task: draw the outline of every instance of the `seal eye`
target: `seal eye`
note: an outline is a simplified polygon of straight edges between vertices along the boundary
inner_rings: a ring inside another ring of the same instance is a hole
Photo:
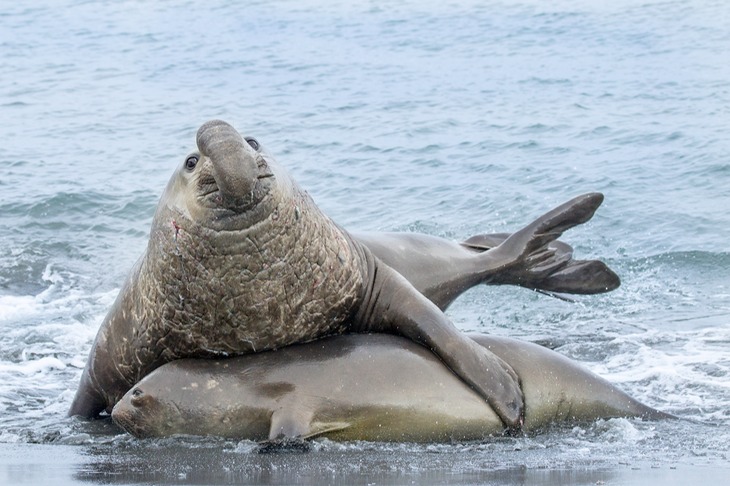
[[[246,138],[246,141],[254,150],[259,151],[260,149],[260,145],[256,139],[254,138]]]
[[[191,171],[195,168],[198,161],[199,160],[197,156],[193,155],[191,155],[186,159],[185,163],[185,167],[186,169]]]
[[[144,394],[142,390],[138,388],[137,388],[133,390],[132,395],[133,398],[139,398]]]

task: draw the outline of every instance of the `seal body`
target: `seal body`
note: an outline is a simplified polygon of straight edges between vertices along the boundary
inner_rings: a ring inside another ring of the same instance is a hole
[[[503,422],[491,407],[444,366],[432,353],[404,338],[385,335],[344,335],[270,352],[222,360],[180,360],[162,366],[138,383],[114,408],[112,416],[117,424],[137,437],[162,437],[177,434],[204,435],[256,440],[322,436],[337,440],[436,442],[476,440],[503,432]],[[507,361],[520,377],[525,400],[525,430],[534,431],[556,422],[572,422],[614,417],[666,418],[670,416],[640,403],[601,378],[557,353],[537,345],[509,338],[475,335],[474,340]]]
[[[197,134],[198,150],[189,155],[171,178],[156,210],[147,250],[130,275],[100,329],[91,351],[69,414],[91,417],[111,408],[140,379],[165,362],[183,358],[210,358],[264,351],[345,332],[400,334],[428,348],[494,408],[508,428],[520,424],[523,400],[516,374],[502,359],[462,335],[435,304],[404,277],[322,213],[311,199],[254,139],[245,139],[225,122],[215,120],[202,125]],[[566,229],[588,220],[604,198],[599,194],[586,194],[553,209],[478,257],[478,269],[448,288],[470,286],[484,280],[484,276],[506,271],[532,255],[551,254],[543,249]]]

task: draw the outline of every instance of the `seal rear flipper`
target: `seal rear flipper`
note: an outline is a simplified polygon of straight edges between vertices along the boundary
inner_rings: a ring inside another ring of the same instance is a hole
[[[598,260],[578,260],[572,259],[572,248],[564,242],[554,241],[549,244],[546,249],[536,251],[525,260],[522,265],[516,266],[497,274],[487,283],[494,285],[516,285],[533,290],[570,294],[596,294],[609,292],[618,288],[621,282],[619,277],[605,262]],[[480,234],[461,244],[470,248],[481,248],[467,243],[473,238],[480,239]]]
[[[647,420],[672,419],[676,417],[643,404],[605,379],[559,353],[536,344],[511,338],[485,335],[470,335],[473,340],[507,361],[519,375],[525,397],[526,411],[524,427],[525,431],[531,432],[558,422],[588,421],[618,417],[635,417]]]
[[[603,262],[598,260],[572,260],[568,265],[542,279],[538,282],[527,282],[518,284],[526,287],[553,292],[579,294],[595,294],[608,292],[614,290],[620,286],[620,277]]]
[[[512,234],[510,233],[494,233],[490,234],[480,234],[472,236],[460,243],[463,246],[481,252],[489,250],[498,246]]]
[[[524,267],[524,262],[531,256],[535,257],[540,253],[547,251],[548,257],[550,250],[546,248],[549,244],[559,238],[563,232],[590,219],[603,201],[603,195],[599,193],[589,193],[574,198],[544,214],[523,228],[510,235],[498,246],[480,254],[478,258],[482,260],[481,264],[486,280],[502,272],[512,269],[518,269]],[[538,262],[543,262],[546,257],[538,258]]]
[[[503,233],[476,235],[461,243],[464,247],[483,252],[485,258],[491,253],[507,252],[507,254],[523,251],[523,255],[515,258],[516,263],[497,272],[489,268],[484,271],[488,273],[488,284],[509,284],[522,286],[530,289],[561,293],[580,294],[592,294],[608,292],[620,287],[620,279],[606,264],[598,260],[573,260],[573,247],[557,239],[563,231],[589,220],[603,201],[603,196],[599,193],[589,193],[566,202],[542,216],[526,227],[511,235]],[[496,259],[489,257],[487,267]]]
[[[590,220],[597,209],[602,204],[604,197],[601,193],[589,193],[576,197],[560,205],[537,218],[533,222],[509,236],[504,243],[494,249],[499,250],[504,247],[508,254],[514,253],[523,258],[558,238],[567,230]]]

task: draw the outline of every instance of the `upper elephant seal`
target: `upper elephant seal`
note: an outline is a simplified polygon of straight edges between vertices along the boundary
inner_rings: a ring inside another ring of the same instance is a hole
[[[458,331],[437,306],[420,293],[409,282],[321,212],[311,199],[254,139],[245,139],[226,122],[216,120],[205,123],[197,132],[197,151],[187,156],[172,177],[156,209],[147,249],[132,271],[101,326],[91,350],[69,414],[91,417],[111,408],[140,379],[164,363],[185,357],[219,357],[268,350],[325,336],[347,332],[380,332],[400,334],[431,349],[455,374],[487,400],[508,427],[520,424],[523,402],[517,376],[508,364]],[[555,239],[566,229],[589,219],[603,199],[600,194],[587,194],[559,206],[482,255],[495,268],[508,268]]]

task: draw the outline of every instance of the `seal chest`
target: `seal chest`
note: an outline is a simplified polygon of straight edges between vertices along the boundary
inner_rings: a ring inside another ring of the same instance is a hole
[[[208,136],[204,125],[198,136],[200,155],[195,168],[177,172],[177,178],[188,178],[184,187],[188,193],[181,205],[179,197],[163,197],[156,215],[144,265],[139,280],[142,288],[141,295],[151,299],[142,306],[147,311],[138,324],[147,336],[139,338],[167,353],[164,360],[205,355],[232,355],[271,349],[329,334],[339,333],[362,292],[363,274],[356,250],[340,228],[319,210],[311,199],[272,158],[238,143],[226,145]],[[227,170],[236,170],[251,157],[256,159],[257,182],[249,185],[242,175],[226,186],[217,182],[228,177]],[[213,206],[206,205],[214,191],[212,185],[218,186]],[[148,373],[150,366],[140,368],[136,381]],[[218,162],[236,157],[244,162],[224,164]],[[231,129],[219,136],[236,138],[238,134]],[[238,150],[238,156],[230,155],[230,150]],[[172,186],[176,192],[182,184]],[[215,174],[213,183],[209,174]]]
[[[272,194],[270,215],[252,227],[225,232],[213,231],[192,221],[184,221],[176,238],[166,226],[155,232],[149,248],[148,270],[154,277],[143,279],[152,285],[145,291],[156,298],[144,307],[160,309],[160,314],[147,322],[160,325],[160,329],[149,328],[164,348],[175,349],[179,356],[191,356],[203,349],[216,353],[238,354],[276,348],[324,334],[342,332],[341,327],[358,299],[364,280],[355,253],[336,225],[318,211],[309,198],[292,185],[290,194]]]

